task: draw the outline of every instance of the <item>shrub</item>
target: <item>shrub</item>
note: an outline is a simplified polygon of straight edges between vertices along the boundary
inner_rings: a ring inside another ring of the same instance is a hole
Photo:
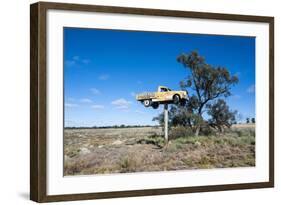
[[[79,149],[74,149],[72,150],[67,152],[66,155],[71,158],[78,156],[81,150]]]
[[[169,135],[169,139],[175,139],[185,137],[192,136],[194,135],[192,131],[189,127],[179,126],[175,126],[177,127],[173,127],[170,132]]]
[[[165,142],[165,140],[163,136],[160,136],[155,134],[147,137],[145,137],[145,138],[138,141],[139,144],[152,144],[160,148],[162,148],[164,146]]]
[[[122,158],[121,158],[119,162],[120,163],[118,163],[122,173],[128,172],[132,172],[136,171],[137,167],[137,163],[136,160],[131,157],[126,156]]]
[[[207,125],[205,125],[201,127],[200,131],[200,135],[206,136],[215,135],[216,133],[214,129]]]
[[[243,135],[243,134],[242,130],[235,130],[235,131],[238,136],[238,137],[242,137]]]
[[[241,141],[245,144],[251,145],[255,145],[255,137],[253,136],[245,136],[241,138]]]
[[[236,129],[232,131],[237,134],[238,137],[248,136],[255,137],[255,130],[253,129]]]

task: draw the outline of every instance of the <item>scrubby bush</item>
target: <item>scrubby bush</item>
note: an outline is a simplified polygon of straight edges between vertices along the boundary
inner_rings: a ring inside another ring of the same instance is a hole
[[[206,124],[207,125],[202,126],[200,132],[201,135],[207,136],[216,135],[216,133],[214,129],[213,128]]]
[[[249,136],[255,137],[255,130],[253,129],[235,129],[233,130],[232,131],[232,132],[237,134],[238,137]]]
[[[137,161],[133,158],[128,156],[124,156],[126,157],[121,158],[118,164],[119,164],[120,169],[121,171],[119,172],[123,173],[128,172],[132,172],[136,171],[137,167]]]
[[[160,148],[161,148],[165,145],[165,141],[164,136],[160,136],[155,134],[154,135],[148,136],[143,139],[138,140],[138,143],[141,144],[152,144]]]
[[[192,136],[194,135],[193,131],[188,127],[181,126],[177,126],[172,128],[171,129],[169,135],[169,139],[172,139],[170,140],[184,137]]]

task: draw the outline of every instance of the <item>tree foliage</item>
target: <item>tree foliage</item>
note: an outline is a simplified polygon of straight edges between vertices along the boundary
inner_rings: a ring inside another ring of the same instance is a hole
[[[210,126],[217,129],[221,132],[223,132],[225,127],[230,128],[230,126],[236,122],[235,115],[236,117],[237,111],[231,111],[229,108],[229,107],[223,99],[219,99],[214,102],[215,103],[210,103],[206,106],[208,110],[207,112],[210,117],[210,118],[208,121]]]
[[[190,71],[190,75],[184,80],[180,82],[181,88],[187,90],[192,89],[195,93],[193,101],[196,101],[197,108],[197,112],[200,116],[202,114],[204,106],[210,101],[215,99],[219,97],[227,97],[231,95],[230,89],[234,84],[238,83],[238,76],[231,76],[231,75],[227,68],[221,67],[220,66],[216,67],[210,65],[206,63],[204,58],[199,55],[195,50],[189,54],[181,54],[176,60],[181,63],[184,67]]]
[[[254,123],[255,123],[255,118],[251,118],[251,122]]]

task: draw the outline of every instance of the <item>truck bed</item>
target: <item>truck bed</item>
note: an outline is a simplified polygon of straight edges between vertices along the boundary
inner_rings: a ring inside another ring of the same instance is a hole
[[[139,100],[141,100],[152,99],[156,97],[155,92],[146,92],[136,95],[136,99]]]

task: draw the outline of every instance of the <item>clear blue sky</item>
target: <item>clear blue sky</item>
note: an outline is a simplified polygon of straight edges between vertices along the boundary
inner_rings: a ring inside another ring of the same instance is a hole
[[[227,99],[231,109],[237,109],[244,121],[246,117],[255,117],[255,37],[224,36],[151,32],[143,32],[70,28],[64,28],[64,70],[65,126],[99,126],[127,124],[125,125],[145,124],[154,125],[152,118],[162,112],[162,106],[158,109],[146,108],[135,100],[134,94],[146,91],[155,91],[158,85],[164,85],[176,90],[180,89],[179,84],[190,72],[176,61],[177,56],[183,52],[188,53],[193,50],[197,50],[206,59],[207,63],[217,66],[223,66],[228,68],[232,74],[238,75],[239,83],[232,90],[233,95]]]

